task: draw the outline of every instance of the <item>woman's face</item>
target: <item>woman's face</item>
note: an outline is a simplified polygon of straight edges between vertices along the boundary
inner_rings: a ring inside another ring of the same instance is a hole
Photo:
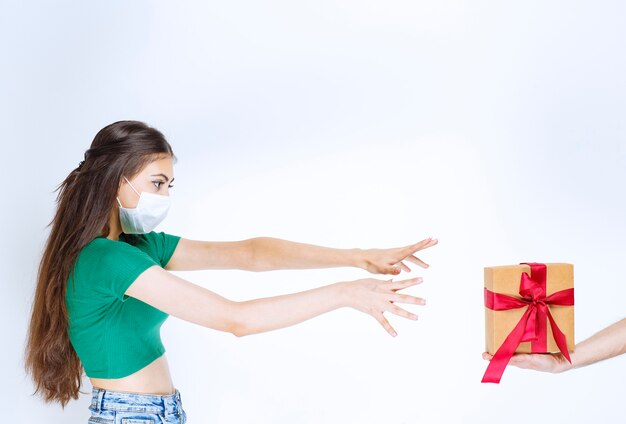
[[[150,163],[138,174],[132,178],[126,177],[138,193],[146,192],[169,196],[169,185],[174,181],[172,157],[166,157],[154,161]],[[120,188],[118,191],[118,197],[120,202],[124,208],[135,208],[139,200],[139,196],[127,182],[123,177]]]

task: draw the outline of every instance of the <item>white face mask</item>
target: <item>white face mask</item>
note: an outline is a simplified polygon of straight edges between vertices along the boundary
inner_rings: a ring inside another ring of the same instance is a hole
[[[169,196],[161,195],[142,191],[141,193],[137,192],[128,179],[124,176],[126,180],[131,187],[140,197],[136,208],[124,208],[116,196],[119,206],[120,221],[123,232],[127,234],[138,234],[147,233],[153,230],[167,215],[170,205],[170,200]]]

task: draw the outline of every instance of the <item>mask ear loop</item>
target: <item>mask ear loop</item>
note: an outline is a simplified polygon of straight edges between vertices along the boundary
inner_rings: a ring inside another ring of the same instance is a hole
[[[137,191],[126,177],[124,175],[123,179],[124,178],[135,192],[137,194],[141,197],[140,193],[138,192]]]
[[[128,183],[135,192],[137,194],[141,197],[140,192],[139,194],[130,182],[124,175],[123,177]],[[120,201],[119,202],[119,197],[116,197],[116,199],[118,203],[120,208],[124,208],[123,207]]]

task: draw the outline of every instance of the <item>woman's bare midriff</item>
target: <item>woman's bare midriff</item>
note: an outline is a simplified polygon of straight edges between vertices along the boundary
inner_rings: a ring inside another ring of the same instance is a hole
[[[116,379],[108,379],[90,378],[93,388],[102,388],[108,390],[115,391],[162,395],[174,394],[175,388],[172,381],[166,356],[164,354],[143,368],[128,376]]]

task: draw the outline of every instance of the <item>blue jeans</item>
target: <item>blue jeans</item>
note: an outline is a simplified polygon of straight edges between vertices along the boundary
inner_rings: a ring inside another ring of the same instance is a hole
[[[93,387],[92,392],[92,399],[89,409],[92,414],[87,423],[89,424],[186,424],[186,414],[182,406],[180,392],[175,388],[175,393],[167,395],[148,394],[127,392],[117,392]]]

